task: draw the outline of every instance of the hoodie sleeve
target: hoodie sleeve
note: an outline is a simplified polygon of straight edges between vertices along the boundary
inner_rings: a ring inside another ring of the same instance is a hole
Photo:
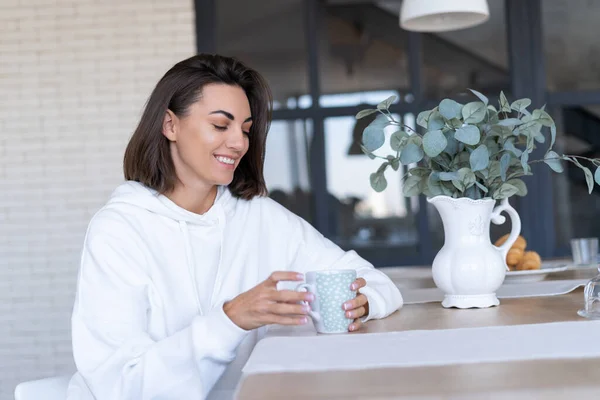
[[[303,219],[286,210],[288,214],[288,248],[289,270],[305,273],[311,270],[334,269],[356,269],[358,277],[364,278],[367,285],[359,291],[369,299],[369,315],[363,318],[363,322],[373,319],[384,318],[403,306],[403,301],[400,291],[387,275],[375,269],[372,264],[363,259],[354,250],[345,252],[338,246],[329,240]]]
[[[236,326],[225,314],[221,306],[206,315],[195,317],[190,325],[170,336],[158,340],[147,333],[148,316],[157,305],[151,299],[152,284],[144,268],[146,253],[137,233],[115,214],[109,211],[101,211],[91,222],[84,244],[72,323],[72,337],[74,357],[78,371],[97,400],[153,399],[166,398],[173,399],[204,398],[235,356],[235,351],[248,332]]]

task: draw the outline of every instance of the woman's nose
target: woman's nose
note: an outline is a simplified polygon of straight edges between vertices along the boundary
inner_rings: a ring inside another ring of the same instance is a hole
[[[246,136],[243,131],[240,126],[240,128],[236,128],[231,130],[228,139],[227,146],[232,149],[238,150],[239,151],[243,150],[244,146],[245,146]]]

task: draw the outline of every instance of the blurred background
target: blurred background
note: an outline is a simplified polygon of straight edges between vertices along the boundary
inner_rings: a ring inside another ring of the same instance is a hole
[[[400,99],[389,109],[407,125],[414,126],[417,113],[434,106],[445,96],[468,101],[466,87],[485,93],[495,103],[501,89],[512,99],[531,97],[534,107],[545,106],[558,124],[557,151],[598,158],[600,146],[600,47],[597,40],[600,2],[589,0],[489,0],[489,21],[468,29],[435,33],[412,33],[399,28],[400,1],[329,0],[0,0],[0,400],[11,400],[14,387],[20,381],[73,372],[69,324],[82,241],[89,220],[122,180],[123,150],[138,121],[143,105],[157,81],[173,64],[198,52],[215,52],[239,58],[262,73],[272,86],[276,109],[268,139],[265,172],[271,197],[302,217],[343,248],[356,250],[378,267],[429,264],[443,243],[443,230],[438,214],[421,198],[402,198],[402,171],[387,173],[388,189],[379,195],[370,188],[369,176],[379,165],[362,154],[358,146],[366,121],[356,122],[354,115],[394,94]],[[582,171],[568,167],[562,175],[554,174],[544,165],[537,165],[528,181],[529,196],[513,201],[521,216],[528,247],[547,258],[566,256],[570,237],[600,237],[600,198],[598,188],[589,196]]]

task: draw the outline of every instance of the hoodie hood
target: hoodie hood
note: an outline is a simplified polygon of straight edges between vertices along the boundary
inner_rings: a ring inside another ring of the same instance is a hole
[[[236,199],[231,194],[226,186],[219,186],[216,199],[213,205],[205,214],[197,214],[186,210],[178,206],[165,196],[152,189],[151,189],[136,181],[126,181],[115,189],[110,198],[107,205],[112,206],[119,204],[126,204],[138,207],[159,215],[181,222],[188,224],[196,224],[200,225],[211,224],[217,221],[224,222],[224,216],[231,217],[234,212]]]
[[[188,225],[203,227],[207,229],[215,228],[218,230],[219,250],[217,272],[217,283],[220,278],[223,251],[224,233],[227,222],[227,216],[231,217],[234,213],[236,200],[226,186],[219,186],[215,202],[205,214],[198,214],[188,211],[177,205],[165,196],[136,181],[127,181],[119,186],[113,193],[107,203],[107,207],[117,207],[124,204],[141,208],[173,220],[178,223],[185,251],[185,255],[189,274],[194,286],[197,307],[201,315],[205,315],[208,310],[203,309],[198,290],[199,286],[196,279],[198,267],[194,253],[191,235]]]

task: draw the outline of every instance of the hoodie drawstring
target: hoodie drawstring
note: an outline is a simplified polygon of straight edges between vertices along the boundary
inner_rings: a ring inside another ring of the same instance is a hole
[[[197,286],[196,275],[195,261],[191,244],[189,230],[186,221],[179,221],[180,230],[182,231],[184,242],[184,246],[187,263],[193,287],[196,301],[198,309],[201,315],[204,315],[202,309]]]
[[[223,253],[224,241],[225,237],[224,236],[226,220],[225,215],[222,209],[218,210],[217,220],[220,237],[219,258],[213,291],[211,297],[210,303],[212,308],[214,304],[214,298],[216,293],[220,291],[221,283],[224,280],[221,278]]]

